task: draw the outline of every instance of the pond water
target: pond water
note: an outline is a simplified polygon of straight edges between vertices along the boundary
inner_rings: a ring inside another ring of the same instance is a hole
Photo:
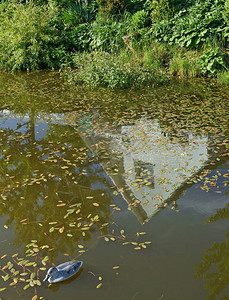
[[[228,137],[229,127],[229,89],[218,86],[214,81],[195,80],[173,81],[168,85],[139,90],[111,91],[100,89],[95,91],[75,90],[66,85],[56,72],[37,72],[14,74],[0,74],[0,230],[1,234],[0,263],[1,270],[0,299],[119,299],[128,300],[229,299],[229,196],[228,191],[229,165],[228,161],[229,149]],[[74,259],[83,261],[83,266],[76,276],[61,283],[50,285],[43,280],[49,267]]]

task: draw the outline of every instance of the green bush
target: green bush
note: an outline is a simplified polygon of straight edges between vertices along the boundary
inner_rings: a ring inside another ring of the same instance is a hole
[[[30,2],[26,5],[14,2],[7,3],[7,7],[1,12],[0,19],[0,66],[9,70],[34,70],[44,68],[57,68],[65,61],[67,53],[66,48],[70,46],[63,41],[66,40],[65,33],[59,22],[58,11],[55,6],[49,5],[37,6]]]
[[[150,3],[151,19],[153,23],[156,23],[169,18],[172,14],[171,4],[169,0],[151,0]]]
[[[76,54],[75,59],[75,69],[65,69],[63,73],[68,82],[75,85],[94,87],[100,86],[112,88],[127,88],[132,86],[151,85],[155,83],[161,82],[166,79],[163,75],[154,73],[150,70],[146,70],[140,62],[135,59],[128,60],[128,62],[124,63],[123,59],[120,61],[119,57],[106,53],[92,52],[94,53],[81,55]]]
[[[224,9],[223,16],[226,22],[229,24],[229,0],[225,0],[225,4]]]
[[[128,30],[128,25],[126,20],[124,18],[122,21],[118,21],[112,18],[108,19],[100,15],[98,15],[95,21],[92,23],[90,35],[91,39],[90,47],[94,50],[99,50],[111,52],[113,51],[116,52],[123,48],[124,47],[124,43],[122,37],[127,34]]]
[[[147,27],[149,24],[150,20],[148,12],[144,10],[141,10],[132,15],[131,22],[134,30],[138,31],[145,27]]]
[[[199,58],[200,69],[202,74],[206,76],[211,77],[216,76],[217,72],[224,69],[224,70],[228,68],[226,68],[226,63],[224,58],[224,54],[215,49],[209,49],[211,50],[206,50],[203,55]]]
[[[66,8],[64,7],[61,14],[63,22],[69,26],[78,26],[79,24],[88,23],[92,22],[95,18],[97,11],[98,6],[96,2],[88,0],[89,1],[84,1],[81,3],[77,1],[73,2],[70,3]]]
[[[123,14],[127,7],[129,3],[129,0],[96,0],[99,5],[100,9],[101,12],[108,16],[115,16]]]
[[[158,41],[163,41],[168,43],[171,45],[177,45],[181,47],[185,47],[189,49],[200,48],[204,44],[214,39],[216,39],[224,44],[224,40],[228,35],[225,22],[224,23],[223,15],[224,7],[222,1],[216,0],[209,0],[202,2],[197,2],[192,6],[186,9],[184,9],[176,13],[174,17],[168,20],[164,20],[158,23],[153,24],[152,31],[153,34]]]
[[[93,44],[92,40],[91,29],[92,27],[90,23],[84,23],[72,28],[69,30],[68,35],[68,40],[70,40],[72,45],[72,49],[75,53],[76,51],[81,52],[88,51],[91,46],[91,44]]]

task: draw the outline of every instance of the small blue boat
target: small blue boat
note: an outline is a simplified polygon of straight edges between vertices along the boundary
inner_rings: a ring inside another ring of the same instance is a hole
[[[78,272],[81,267],[83,263],[82,261],[70,261],[59,265],[55,267],[51,267],[47,272],[47,274],[43,281],[47,281],[47,280],[51,283],[57,283],[65,280],[68,279],[73,276]]]

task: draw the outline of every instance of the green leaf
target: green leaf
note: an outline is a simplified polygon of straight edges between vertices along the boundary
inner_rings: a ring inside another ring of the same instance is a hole
[[[25,290],[29,288],[30,286],[30,284],[27,284],[26,287],[25,285],[23,289]]]
[[[9,279],[10,275],[8,273],[5,277],[4,275],[4,279],[3,277],[4,281],[7,281]]]

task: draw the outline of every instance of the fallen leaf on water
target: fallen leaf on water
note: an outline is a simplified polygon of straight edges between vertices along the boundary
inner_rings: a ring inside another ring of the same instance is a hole
[[[63,233],[64,229],[64,226],[60,228],[59,231],[61,233]]]
[[[13,282],[9,284],[9,286],[13,286],[17,284],[16,282]]]

